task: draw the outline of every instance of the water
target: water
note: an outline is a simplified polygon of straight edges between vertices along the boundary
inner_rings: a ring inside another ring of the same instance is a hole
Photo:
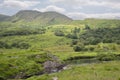
[[[68,60],[65,62],[68,64],[88,64],[101,62],[99,61],[98,60],[94,58],[95,59],[80,59]]]

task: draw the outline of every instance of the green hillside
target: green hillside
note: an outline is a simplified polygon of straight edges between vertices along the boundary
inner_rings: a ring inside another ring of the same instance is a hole
[[[9,19],[11,17],[6,15],[0,14],[0,22],[3,21],[5,21]]]
[[[22,23],[26,22],[39,23],[40,25],[44,25],[59,24],[64,24],[68,23],[72,21],[72,19],[62,14],[55,12],[50,11],[52,12],[48,11],[50,12],[42,12],[31,10],[24,10],[20,11],[14,15],[10,17],[12,18],[8,19],[14,23],[19,22],[17,23],[22,22]]]
[[[22,20],[27,21],[31,21],[35,20],[36,17],[41,14],[41,12],[29,10],[23,10],[16,13],[16,14],[11,17],[12,22],[16,22]]]
[[[75,20],[71,23],[76,25],[81,24],[86,24],[90,26],[92,28],[96,28],[101,27],[99,28],[103,27],[101,28],[108,27],[112,27],[119,26],[120,22],[119,24],[120,20],[118,19],[119,20],[115,19],[117,20],[113,19],[87,19],[83,20]]]

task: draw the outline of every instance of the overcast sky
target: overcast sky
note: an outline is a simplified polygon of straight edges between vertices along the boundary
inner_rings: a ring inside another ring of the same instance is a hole
[[[60,13],[64,14],[74,19],[78,19],[91,18],[97,18],[114,19],[119,18],[120,20],[120,0],[0,0],[0,14],[3,14],[12,15],[19,11],[20,10],[36,10],[41,12],[50,11],[56,11]]]

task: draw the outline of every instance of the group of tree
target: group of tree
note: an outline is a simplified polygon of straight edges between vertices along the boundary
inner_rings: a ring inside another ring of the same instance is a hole
[[[80,32],[80,28],[75,27],[72,31],[71,29],[71,33],[69,33],[65,36],[68,38],[74,39],[78,39],[78,36]]]
[[[68,38],[74,39],[78,39],[78,35],[80,32],[80,28],[75,27],[72,31],[71,29],[71,33],[66,34],[61,30],[55,30],[54,33],[56,36],[64,36]]]
[[[63,31],[59,30],[55,30],[54,33],[54,35],[59,36],[64,36],[65,35]]]
[[[5,43],[7,42],[0,41],[0,48],[10,49],[13,48],[26,49],[28,49],[30,46],[31,45],[25,42],[18,42],[20,43],[14,42],[11,44]]]
[[[106,43],[115,43],[120,44],[120,34],[119,36],[120,32],[120,27],[116,27],[118,28],[104,28],[92,29],[88,30],[84,33],[80,35],[80,38],[79,38],[81,42],[82,42],[86,45],[92,44],[90,45],[95,45],[101,42]]]
[[[119,36],[120,32],[120,27],[110,28],[101,28],[91,29],[87,24],[85,27],[85,32],[81,34],[78,35],[80,36],[76,38],[68,37],[71,36],[70,34],[66,36],[69,38],[72,38],[73,39],[71,43],[71,46],[73,46],[74,51],[78,51],[76,52],[81,51],[100,51],[111,50],[115,50],[117,51],[120,46],[118,46],[120,43],[120,34]],[[98,48],[100,44],[98,43],[103,43],[102,48]],[[89,45],[93,45],[94,46],[85,47]],[[104,44],[108,43],[108,46],[104,45]]]
[[[46,30],[47,29],[41,28],[43,29],[38,28],[40,29],[36,29],[24,28],[13,29],[11,28],[12,29],[8,30],[7,29],[0,32],[0,37],[9,36],[20,35],[24,35],[37,34],[44,34]]]

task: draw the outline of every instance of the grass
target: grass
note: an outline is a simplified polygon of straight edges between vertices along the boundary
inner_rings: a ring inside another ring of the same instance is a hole
[[[65,34],[69,33],[76,27],[81,29],[81,33],[85,31],[83,30],[85,26],[84,24],[78,24],[79,22],[78,23],[67,25],[57,25],[45,26],[45,27],[47,30],[45,34],[34,34],[26,35],[12,36],[2,37],[1,36],[0,41],[3,41],[9,44],[13,43],[14,42],[23,42],[28,43],[32,46],[30,48],[26,49],[21,49],[15,48],[9,49],[1,48],[0,51],[0,77],[4,77],[7,78],[7,77],[18,73],[21,71],[26,71],[26,74],[30,75],[34,74],[39,71],[37,70],[42,70],[43,66],[42,65],[35,62],[34,59],[29,59],[27,58],[28,56],[44,54],[44,53],[48,52],[54,55],[59,56],[57,57],[61,60],[65,60],[71,57],[82,56],[96,56],[96,55],[101,52],[83,52],[75,52],[71,46],[70,45],[72,39],[64,37],[55,36],[53,32],[57,29],[62,30]],[[29,80],[52,80],[52,77],[56,76],[60,79],[58,80],[120,80],[120,70],[119,65],[120,67],[120,62],[118,61],[112,61],[114,62],[95,64],[91,64],[88,66],[80,66],[72,65],[71,69],[67,70],[61,72],[48,75],[36,76],[34,76],[28,79]],[[22,23],[23,22],[14,24],[15,23],[9,23],[5,22],[7,23],[1,23],[0,26],[4,31],[7,27],[8,31],[10,29],[15,29],[19,28],[22,24]],[[40,27],[39,24],[33,24],[25,23],[27,24],[23,24],[23,27],[27,25],[33,28],[37,26],[37,28]],[[119,52],[112,52],[115,54],[120,54]],[[91,25],[93,25],[92,22]],[[102,52],[105,53],[107,52]],[[40,60],[42,61],[41,58]]]
[[[37,80],[45,80],[45,77],[47,77],[46,80],[52,80],[53,77],[58,77],[58,80],[119,80],[120,78],[120,72],[119,74],[120,70],[120,66],[119,68],[120,64],[120,61],[111,61],[113,62],[108,62],[96,64],[80,65],[76,65],[78,66],[74,65],[70,66],[70,69],[66,70],[60,72],[47,75],[37,76],[32,77],[27,79],[28,80],[34,80],[32,79]]]

